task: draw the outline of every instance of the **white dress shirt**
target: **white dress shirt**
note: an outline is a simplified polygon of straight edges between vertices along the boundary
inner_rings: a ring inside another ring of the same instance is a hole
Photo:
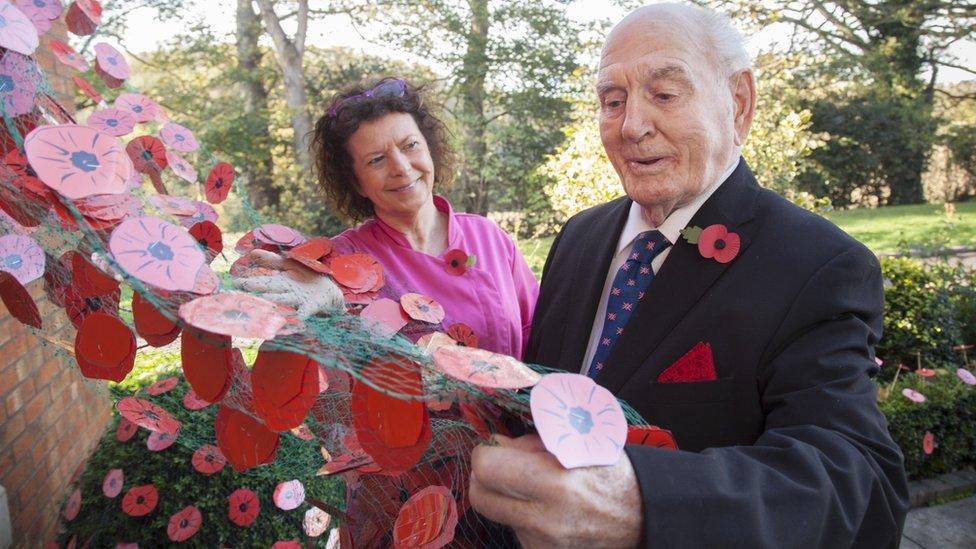
[[[692,201],[685,205],[672,211],[659,227],[652,226],[643,215],[643,207],[632,201],[627,220],[619,237],[615,254],[610,263],[597,311],[593,322],[589,341],[580,372],[585,375],[593,358],[602,335],[609,293],[614,279],[618,271],[625,262],[633,242],[641,232],[657,229],[673,244],[681,237],[680,231],[684,229],[706,200],[713,194],[738,166],[738,158],[719,178]],[[651,266],[653,272],[657,274],[670,252],[672,246],[668,246],[653,259]]]

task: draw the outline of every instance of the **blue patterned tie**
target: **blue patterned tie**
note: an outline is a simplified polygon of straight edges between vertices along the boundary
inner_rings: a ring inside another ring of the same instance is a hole
[[[671,244],[659,231],[654,230],[640,233],[635,240],[628,257],[615,276],[608,299],[600,340],[586,374],[593,379],[604,366],[616,341],[624,331],[627,322],[639,302],[644,297],[647,286],[655,276],[650,264],[654,258]]]

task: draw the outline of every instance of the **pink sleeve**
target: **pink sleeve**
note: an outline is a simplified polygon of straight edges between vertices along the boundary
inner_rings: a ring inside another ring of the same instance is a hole
[[[513,255],[512,260],[512,271],[522,324],[522,336],[521,347],[524,353],[529,335],[534,311],[539,292],[539,284],[520,251],[512,242]]]

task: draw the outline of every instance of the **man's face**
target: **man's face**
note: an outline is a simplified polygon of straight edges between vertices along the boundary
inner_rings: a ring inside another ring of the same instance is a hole
[[[602,142],[628,196],[641,205],[658,225],[674,208],[684,205],[717,180],[737,156],[735,138],[733,99],[726,76],[720,73],[689,40],[686,32],[669,25],[666,19],[650,22],[624,20],[610,35],[603,51],[597,83],[597,91],[600,104],[600,127]]]

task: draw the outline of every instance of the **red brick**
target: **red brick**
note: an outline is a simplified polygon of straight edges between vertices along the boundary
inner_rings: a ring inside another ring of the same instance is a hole
[[[2,425],[0,425],[0,452],[6,452],[13,443],[25,429],[26,425],[23,414],[18,413],[12,416]]]
[[[50,392],[45,388],[41,388],[28,403],[24,406],[23,411],[25,415],[25,421],[29,428],[38,426],[33,425],[43,412],[51,403]]]
[[[19,462],[29,458],[30,452],[36,444],[40,438],[35,431],[28,429],[21,434],[13,443],[12,448],[14,459]]]
[[[26,460],[21,462],[17,462],[12,469],[8,471],[4,471],[2,475],[3,483],[8,492],[8,499],[14,500],[13,494],[17,492],[31,476],[35,473],[36,469],[31,462]]]
[[[33,396],[34,390],[34,383],[33,379],[29,378],[24,380],[17,386],[7,393],[4,397],[7,415],[11,416],[23,407],[26,402]]]
[[[29,349],[31,342],[34,338],[22,329],[18,329],[15,333],[16,337],[4,344],[0,349],[0,356],[4,356],[4,361],[7,366],[11,365],[25,353]]]
[[[0,372],[0,395],[4,394],[18,385],[23,378],[21,376],[16,366],[9,367]]]

